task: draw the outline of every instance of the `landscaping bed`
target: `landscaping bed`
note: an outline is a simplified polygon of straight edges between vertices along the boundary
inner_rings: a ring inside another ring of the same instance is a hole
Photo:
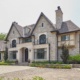
[[[48,68],[52,68],[65,69],[71,69],[72,67],[72,65],[70,64],[61,64],[60,62],[56,63],[55,64],[51,62],[52,63],[44,62],[34,62],[30,64],[31,67],[35,67]]]
[[[1,60],[0,65],[11,65],[15,64],[15,61],[2,61]]]

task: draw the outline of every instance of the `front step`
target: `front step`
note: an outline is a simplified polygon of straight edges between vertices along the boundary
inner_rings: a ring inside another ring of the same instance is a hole
[[[21,62],[23,63],[18,63],[19,66],[29,66],[29,63],[27,62]]]

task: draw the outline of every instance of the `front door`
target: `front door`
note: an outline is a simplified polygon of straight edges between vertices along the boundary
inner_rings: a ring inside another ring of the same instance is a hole
[[[25,52],[25,62],[29,61],[28,60],[28,49],[26,47]]]

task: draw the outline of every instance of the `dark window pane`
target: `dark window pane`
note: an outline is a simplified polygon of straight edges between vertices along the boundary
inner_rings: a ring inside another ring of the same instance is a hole
[[[12,43],[12,47],[16,47],[16,40],[13,40]]]
[[[37,59],[44,59],[45,57],[45,53],[44,49],[38,49],[37,52]]]
[[[13,59],[16,59],[16,51],[13,51],[12,54]]]
[[[42,24],[42,28],[44,26],[43,22]]]
[[[32,42],[32,38],[27,38],[26,37],[25,42]]]
[[[46,34],[45,36],[44,34],[40,36],[39,39],[39,44],[45,44],[46,42]]]
[[[70,39],[70,35],[65,35],[61,36],[61,41],[71,40]]]

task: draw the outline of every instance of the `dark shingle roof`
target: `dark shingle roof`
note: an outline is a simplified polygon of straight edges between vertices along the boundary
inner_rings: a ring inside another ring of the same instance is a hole
[[[63,33],[75,31],[80,30],[80,28],[71,21],[69,20],[70,21],[66,21],[62,23],[61,29],[57,30],[60,32],[58,33]]]
[[[20,35],[23,36],[23,27],[18,24],[19,23],[13,22],[13,24],[17,29]]]
[[[24,29],[27,28],[31,29],[29,30],[31,31],[27,34],[25,35],[24,33],[24,37],[28,37],[32,35],[31,34],[34,28],[35,24],[30,24],[32,25],[28,25],[24,27]]]

